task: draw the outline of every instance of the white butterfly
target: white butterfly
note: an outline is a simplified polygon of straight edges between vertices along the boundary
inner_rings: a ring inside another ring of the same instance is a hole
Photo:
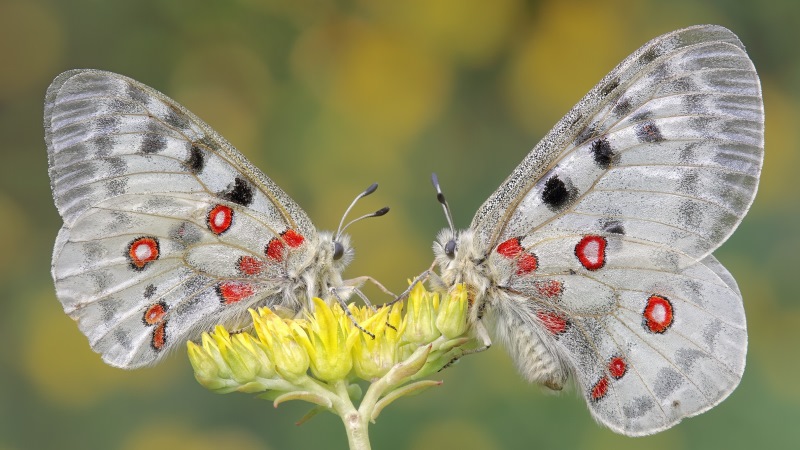
[[[763,106],[758,76],[739,39],[727,29],[717,26],[696,26],[663,35],[644,45],[603,78],[544,138],[479,209],[468,230],[454,231],[445,198],[438,192],[451,226],[440,233],[433,247],[444,287],[466,282],[472,303],[470,318],[489,346],[483,325],[506,346],[524,378],[559,391],[572,376],[597,421],[619,433],[636,436],[656,433],[718,404],[738,385],[744,369],[747,337],[742,300],[735,280],[710,253],[727,239],[748,211],[756,192],[763,156]]]
[[[248,323],[247,308],[266,305],[293,313],[309,307],[308,298],[319,297],[344,301],[368,276],[343,282],[341,274],[354,255],[341,223],[337,233],[318,232],[304,211],[286,194],[215,131],[182,106],[153,89],[121,75],[95,70],[72,70],[59,75],[47,90],[44,118],[51,184],[55,202],[64,222],[55,244],[52,266],[56,292],[64,308],[108,364],[128,369],[154,364],[169,351],[220,323],[232,328]],[[355,199],[371,194],[378,187],[374,184]],[[364,217],[381,215],[389,210],[385,208]]]

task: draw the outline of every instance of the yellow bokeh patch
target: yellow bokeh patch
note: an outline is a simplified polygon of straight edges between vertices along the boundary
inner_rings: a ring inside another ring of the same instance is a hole
[[[0,53],[3,67],[0,71],[0,101],[7,100],[12,97],[27,94],[29,90],[38,89],[54,76],[60,62],[64,38],[56,13],[34,0],[21,1],[0,0]]]
[[[436,421],[416,432],[411,436],[410,450],[439,449],[480,450],[492,450],[501,448],[490,435],[486,433],[484,428],[475,423],[464,420],[451,420],[447,421]],[[537,448],[534,444],[530,448]]]
[[[363,129],[365,133],[375,134],[389,140],[404,140],[414,136],[438,117],[449,94],[451,81],[450,68],[430,52],[405,36],[384,28],[376,28],[357,20],[343,20],[324,24],[309,30],[299,39],[292,56],[293,66],[298,75],[320,99],[324,105]]]
[[[399,2],[390,0],[361,0],[360,5],[371,13],[377,20],[398,28],[406,35],[419,41],[427,48],[435,49],[439,56],[471,66],[483,66],[492,63],[502,51],[519,24],[520,13],[523,8],[520,0],[500,0],[489,2],[478,0],[441,0],[437,1],[413,0]]]
[[[206,427],[191,427],[183,423],[164,419],[141,427],[133,431],[121,446],[120,450],[170,450],[181,449],[204,450],[234,449],[239,450],[268,450],[270,447],[263,443],[254,435],[244,430],[230,427],[217,429]]]
[[[154,394],[168,388],[172,380],[176,379],[178,365],[172,363],[160,364],[157,368],[127,371],[106,365],[98,354],[94,353],[72,320],[64,314],[62,308],[51,289],[47,288],[28,299],[19,299],[22,303],[32,305],[28,315],[28,324],[24,327],[26,336],[20,348],[23,368],[32,384],[39,394],[53,403],[68,407],[87,407],[103,399],[116,390],[132,390]]]
[[[762,80],[762,86],[766,119],[765,128],[765,154],[763,172],[760,180],[758,195],[756,201],[759,208],[765,207],[776,208],[783,210],[786,206],[787,196],[797,193],[796,176],[795,172],[800,163],[800,152],[798,152],[800,114],[797,102],[792,99],[790,94],[781,90],[769,80]]]

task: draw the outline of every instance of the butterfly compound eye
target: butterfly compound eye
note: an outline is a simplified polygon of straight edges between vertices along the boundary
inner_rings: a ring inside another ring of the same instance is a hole
[[[344,249],[343,245],[339,242],[334,240],[333,245],[334,249],[333,256],[333,260],[337,260],[341,259],[344,254]]]
[[[446,255],[451,259],[455,258],[456,241],[452,239],[446,243],[444,250]]]

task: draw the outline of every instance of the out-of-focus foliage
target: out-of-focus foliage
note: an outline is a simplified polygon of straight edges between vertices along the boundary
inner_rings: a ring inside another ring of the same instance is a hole
[[[438,171],[459,226],[466,226],[475,210],[558,118],[610,69],[642,43],[664,32],[697,23],[718,23],[739,34],[761,74],[766,104],[766,158],[759,196],[741,227],[716,254],[737,278],[744,295],[751,339],[746,372],[740,387],[717,408],[654,437],[631,440],[597,427],[575,392],[553,396],[521,381],[500,347],[466,359],[442,373],[443,386],[397,403],[371,431],[374,447],[383,449],[682,448],[789,448],[800,442],[800,429],[792,425],[800,415],[799,307],[796,281],[800,250],[797,174],[800,169],[800,1],[522,1],[265,0],[197,1],[0,0],[0,287],[0,449],[64,448],[115,449],[236,448],[240,449],[341,448],[345,440],[336,417],[319,416],[299,429],[293,423],[305,413],[305,404],[283,404],[277,411],[247,396],[215,396],[197,385],[183,353],[156,368],[127,372],[105,366],[55,300],[49,273],[50,253],[60,222],[50,197],[42,123],[43,96],[48,83],[63,70],[88,66],[129,75],[174,97],[218,130],[298,201],[321,229],[334,228],[351,197],[375,180],[382,188],[358,207],[367,212],[389,203],[391,214],[356,225],[350,231],[359,254],[347,275],[373,275],[393,290],[403,290],[407,280],[430,265],[432,237],[446,223],[428,182],[429,172]],[[383,301],[380,292],[368,292],[374,301]]]

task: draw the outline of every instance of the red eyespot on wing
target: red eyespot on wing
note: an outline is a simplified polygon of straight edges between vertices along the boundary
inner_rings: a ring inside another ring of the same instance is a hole
[[[556,280],[545,280],[534,282],[534,287],[540,296],[547,298],[553,298],[558,296],[562,294],[563,287],[562,283]]]
[[[643,314],[643,324],[646,329],[654,333],[663,333],[672,325],[674,312],[672,304],[667,298],[657,295],[653,295],[648,298]]]
[[[558,335],[564,333],[568,326],[568,321],[564,318],[553,312],[540,311],[537,312],[537,316],[542,323],[550,333],[554,335]]]
[[[496,249],[497,253],[508,258],[514,258],[518,255],[524,250],[521,245],[519,236],[509,239],[498,245]]]
[[[266,256],[271,259],[279,262],[283,260],[283,254],[285,246],[284,241],[277,237],[271,239],[268,243],[265,252]]]
[[[304,241],[304,237],[292,229],[288,229],[281,234],[281,235],[285,243],[291,248],[295,248],[301,245]]]
[[[609,382],[607,377],[603,376],[600,380],[598,380],[592,388],[590,394],[592,401],[598,401],[604,397],[607,394]]]
[[[597,270],[604,266],[606,261],[606,255],[605,251],[607,242],[604,237],[594,235],[590,235],[582,238],[580,242],[575,247],[575,255],[583,266],[588,270],[592,271]]]
[[[136,270],[142,270],[151,262],[159,258],[159,243],[157,239],[152,237],[141,237],[133,240],[129,245],[127,255],[132,267]]]
[[[228,230],[232,223],[233,211],[230,207],[223,205],[216,205],[209,211],[207,218],[207,224],[209,228],[213,233],[218,235]]]
[[[235,303],[254,294],[253,288],[250,284],[241,282],[235,282],[223,282],[216,285],[216,290],[221,302],[226,305]]]
[[[151,346],[154,350],[158,351],[162,350],[166,343],[167,339],[166,326],[167,322],[161,322],[153,331],[151,341]]]
[[[275,261],[283,261],[284,257],[284,252],[287,246],[291,248],[296,248],[303,244],[305,239],[303,236],[292,229],[288,229],[281,233],[280,237],[272,238],[267,245],[265,252],[266,256]]]
[[[619,357],[612,357],[608,365],[609,372],[614,379],[619,379],[623,377],[627,371],[627,365],[623,358]]]
[[[250,256],[241,256],[237,262],[237,266],[240,273],[247,276],[252,276],[257,275],[263,271],[264,266],[264,262],[257,258]]]
[[[144,324],[150,326],[154,325],[162,321],[168,310],[168,306],[163,301],[154,304],[148,307],[145,311],[142,319]]]
[[[536,270],[538,266],[538,259],[535,254],[530,253],[527,252],[520,254],[517,260],[517,268],[516,275],[526,275]]]

